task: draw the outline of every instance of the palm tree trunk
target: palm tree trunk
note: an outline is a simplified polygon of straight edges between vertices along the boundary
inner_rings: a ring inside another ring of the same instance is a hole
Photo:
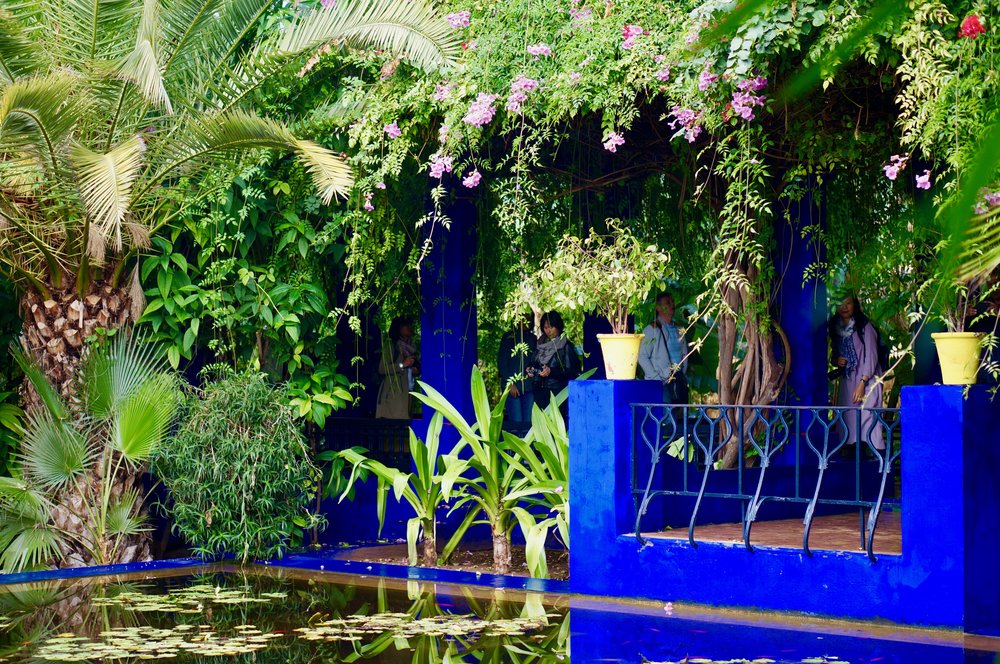
[[[432,521],[423,523],[423,536],[421,562],[421,566],[430,567],[437,565],[437,551],[434,524]]]
[[[86,349],[86,340],[100,330],[117,331],[136,319],[128,289],[102,282],[92,282],[88,292],[81,297],[74,287],[63,288],[49,287],[49,298],[32,289],[25,291],[21,298],[23,323],[21,343],[25,351],[37,364],[71,409],[78,404],[76,381],[79,366]],[[110,491],[112,499],[120,496],[126,491],[143,483],[142,471],[130,471],[124,464],[107,487],[103,487],[104,478],[98,472],[57,497],[53,512],[54,525],[87,541],[90,549],[114,551],[109,559],[97,560],[85,547],[68,544],[63,551],[63,566],[74,567],[97,563],[106,564],[150,560],[149,535],[137,535],[115,544],[95,537],[86,506],[97,503],[102,491]],[[29,382],[25,380],[22,395],[26,410],[42,407],[39,397]]]
[[[493,540],[493,553],[494,571],[499,574],[509,574],[511,567],[511,547],[509,535],[504,527],[498,523],[493,526],[492,538]]]
[[[69,403],[73,403],[74,381],[87,339],[99,329],[113,331],[121,328],[134,319],[131,309],[131,300],[127,288],[115,287],[106,282],[93,282],[85,295],[81,298],[74,287],[62,288],[50,287],[50,297],[46,297],[34,289],[26,290],[21,297],[21,307],[23,318],[23,334],[21,342],[26,352],[35,359],[49,380]],[[24,397],[26,409],[38,406],[37,396],[26,386]]]

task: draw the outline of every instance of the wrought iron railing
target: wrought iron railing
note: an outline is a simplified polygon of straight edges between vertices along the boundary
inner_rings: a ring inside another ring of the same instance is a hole
[[[694,500],[688,526],[688,542],[696,547],[695,532],[700,510],[706,498],[739,501],[744,546],[752,552],[751,532],[761,507],[767,502],[804,504],[802,549],[810,556],[809,534],[819,506],[829,510],[858,508],[860,545],[874,563],[874,536],[900,456],[900,410],[829,407],[722,406],[646,404],[633,404],[632,494],[636,504],[635,536],[644,544],[642,521],[654,499],[675,496]],[[833,461],[854,465],[854,485],[834,496],[820,496]],[[786,490],[776,493],[765,491],[765,478],[785,467]],[[727,445],[735,445],[735,469],[723,470],[718,467]],[[669,482],[661,481],[666,461],[683,465],[679,478],[676,471]],[[863,491],[863,466],[877,469],[869,490]],[[709,478],[714,472],[731,489],[709,488]],[[852,444],[848,437],[853,429],[862,444]],[[748,467],[748,456],[755,468]]]
[[[335,417],[330,419],[326,437],[326,449],[341,450],[357,446],[367,449],[367,456],[393,468],[409,471],[412,463],[409,451],[409,431],[411,420],[401,420],[374,418]]]

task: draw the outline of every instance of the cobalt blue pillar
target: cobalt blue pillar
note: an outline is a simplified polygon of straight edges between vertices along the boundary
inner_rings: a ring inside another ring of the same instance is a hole
[[[636,510],[631,492],[632,426],[631,403],[658,403],[662,401],[662,385],[657,381],[633,381],[587,380],[570,382],[569,391],[570,492],[572,517],[570,523],[572,550],[570,560],[570,584],[573,592],[616,595],[627,584],[628,570],[612,568],[611,561],[618,537],[634,531]]]
[[[1000,402],[994,401],[986,387],[972,387],[965,397],[961,386],[911,386],[901,391],[903,443],[902,453],[903,506],[902,527],[904,553],[930,570],[955,573],[955,582],[926,600],[938,604],[939,610],[955,615],[966,632],[1000,635],[1000,459]]]
[[[437,224],[430,237],[432,244],[430,252],[421,263],[421,380],[437,390],[468,419],[474,417],[470,380],[472,368],[477,364],[477,320],[475,298],[475,268],[477,249],[476,227],[479,211],[470,199],[457,199],[446,208],[445,213],[451,220],[450,229]],[[421,421],[413,423],[414,430],[423,437],[434,411],[424,406]],[[444,451],[458,439],[447,433],[443,435]]]
[[[827,351],[827,295],[824,282],[817,277],[817,265],[826,259],[818,231],[826,227],[826,214],[821,187],[813,178],[809,178],[804,186],[804,192],[801,199],[787,203],[787,215],[779,213],[776,223],[776,242],[778,250],[774,263],[779,282],[775,295],[775,314],[779,324],[787,335],[791,348],[791,372],[778,402],[787,405],[817,406],[828,404]]]

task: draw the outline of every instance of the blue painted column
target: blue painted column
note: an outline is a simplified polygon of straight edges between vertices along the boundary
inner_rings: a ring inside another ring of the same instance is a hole
[[[476,226],[478,219],[478,209],[470,199],[459,199],[446,206],[445,213],[451,220],[450,228],[435,227],[431,236],[432,248],[421,264],[421,324],[420,328],[421,380],[439,391],[468,419],[474,417],[470,381],[472,369],[477,363],[477,319],[475,299],[475,270],[477,246]],[[413,428],[421,437],[426,433],[433,411],[424,406],[422,420],[413,422]],[[449,426],[442,438],[444,453],[457,439]]]
[[[777,277],[780,281],[775,296],[775,313],[778,322],[788,337],[791,347],[791,371],[786,385],[778,400],[781,404],[813,406],[828,404],[827,351],[827,295],[825,285],[821,279],[808,276],[808,269],[825,260],[825,252],[814,231],[803,237],[803,230],[811,227],[826,228],[826,212],[822,197],[822,190],[813,177],[808,179],[802,199],[788,204],[787,215],[779,214],[776,220],[776,241],[778,249],[774,262]]]
[[[964,631],[995,635],[1000,634],[1000,567],[997,560],[1000,549],[1000,402],[993,401],[986,386],[972,387],[966,397],[961,386],[913,386],[903,388],[901,393],[904,446],[902,450],[903,511],[902,516],[903,553],[910,561],[930,570],[952,573],[957,580],[925,600],[935,604],[939,612],[959,615]]]

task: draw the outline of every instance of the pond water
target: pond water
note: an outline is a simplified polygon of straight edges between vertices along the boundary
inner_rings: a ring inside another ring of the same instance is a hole
[[[956,634],[803,619],[795,620],[653,603],[605,603],[575,597],[263,568],[214,568],[182,575],[126,576],[0,586],[0,662],[136,662],[157,659],[185,662],[374,662],[418,664],[493,662],[529,663],[664,662],[874,662],[887,663],[996,662],[997,640],[964,638]]]

